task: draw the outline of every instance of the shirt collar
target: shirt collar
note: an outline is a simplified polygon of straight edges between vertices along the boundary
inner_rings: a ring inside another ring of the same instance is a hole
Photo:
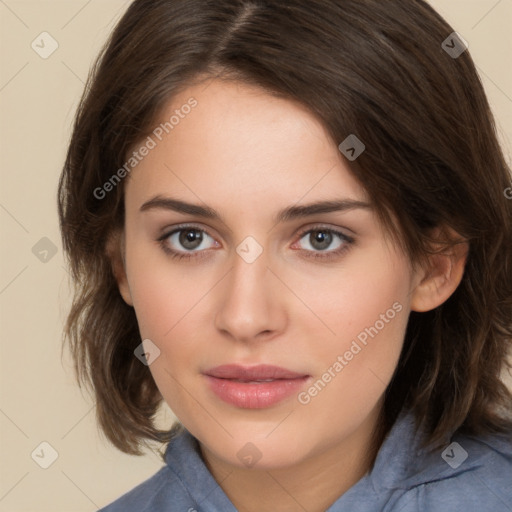
[[[440,449],[425,448],[421,447],[421,441],[425,435],[424,429],[416,427],[414,415],[409,411],[402,411],[381,446],[372,469],[368,476],[376,492],[388,489],[409,489],[415,486],[454,477],[478,467],[484,463],[484,459],[490,452],[482,450],[481,441],[498,450],[504,450],[507,445],[510,451],[510,444],[505,443],[496,436],[484,436],[477,439],[459,434],[446,435],[444,444]]]
[[[208,510],[215,512],[237,512],[235,507],[213,477],[202,458],[198,441],[188,430],[184,429],[171,440],[166,450],[165,459],[168,466],[177,476],[194,501],[199,505],[204,502],[208,504]]]

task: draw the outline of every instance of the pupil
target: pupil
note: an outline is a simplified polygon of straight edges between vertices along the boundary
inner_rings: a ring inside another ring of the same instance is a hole
[[[199,230],[190,229],[189,230],[185,230],[180,233],[180,244],[184,247],[188,249],[195,249],[201,244],[202,240],[202,234]]]
[[[319,250],[323,250],[329,247],[332,241],[332,234],[327,232],[320,231],[316,231],[310,235],[312,244],[312,246]]]

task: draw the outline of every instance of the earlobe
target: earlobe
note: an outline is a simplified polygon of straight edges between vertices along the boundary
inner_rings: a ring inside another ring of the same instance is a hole
[[[107,241],[106,250],[107,255],[111,263],[112,271],[118,285],[119,291],[123,299],[128,305],[133,306],[133,303],[127,277],[126,269],[124,241],[124,233],[119,231],[117,232],[111,233]]]
[[[411,302],[411,310],[418,312],[425,312],[434,309],[446,301],[453,293],[459,285],[463,276],[469,248],[469,244],[465,241],[460,241],[455,244],[444,251],[440,253],[431,255],[428,260],[430,264],[428,269],[423,269],[422,274],[418,274],[419,278],[419,282],[413,290]],[[457,234],[450,230],[451,238],[460,238]],[[439,228],[436,230],[438,234],[442,231]]]

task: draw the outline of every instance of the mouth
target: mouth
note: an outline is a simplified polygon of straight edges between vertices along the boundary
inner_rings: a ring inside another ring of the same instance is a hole
[[[237,407],[247,409],[260,409],[270,407],[288,398],[299,391],[311,377],[310,375],[293,371],[272,365],[260,365],[249,367],[238,365],[223,365],[207,370],[204,374],[210,389],[215,395],[223,401]]]

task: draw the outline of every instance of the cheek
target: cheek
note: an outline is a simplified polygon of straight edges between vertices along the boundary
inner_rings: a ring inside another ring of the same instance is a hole
[[[150,245],[138,247],[127,246],[127,273],[133,302],[141,335],[146,338],[165,341],[172,338],[176,328],[183,320],[183,323],[212,286],[207,272],[188,272],[186,265],[178,265],[160,250],[155,248]]]
[[[322,293],[311,297],[311,303],[325,323],[334,333],[324,335],[316,353],[323,366],[318,366],[319,374],[312,387],[307,390],[302,402],[311,408],[311,414],[323,417],[323,411],[328,411],[335,421],[343,421],[348,417],[356,422],[367,414],[383,394],[391,379],[399,359],[408,318],[410,277],[406,260],[396,255],[392,256],[384,251],[380,251],[372,256],[364,257],[324,288]]]
[[[338,270],[331,270],[315,275],[316,279],[305,282],[298,293],[307,298],[307,306],[318,318],[319,322],[310,322],[309,338],[313,339],[321,333],[322,343],[316,348],[322,361],[349,350],[354,339],[365,349],[372,347],[371,351],[387,358],[394,358],[399,350],[407,322],[411,281],[411,277],[407,260],[400,254],[388,251],[384,245],[377,244],[370,250],[360,250],[356,256],[347,259],[345,264]],[[309,329],[306,321],[298,319],[302,329]]]
[[[155,254],[155,250],[147,250],[127,245],[127,273],[141,338],[151,340],[160,350],[159,355],[149,367],[157,386],[166,401],[176,414],[181,411],[181,402],[187,398],[185,391],[189,386],[188,380],[198,367],[198,357],[204,348],[204,338],[196,328],[197,315],[201,310],[202,303],[215,282],[209,272],[201,271],[195,272],[193,276],[182,267],[174,264],[164,255]]]
[[[180,281],[174,273],[160,271],[154,266],[151,270],[133,274],[132,295],[140,332],[142,339],[150,339],[159,349],[159,355],[149,367],[155,383],[166,402],[178,418],[186,417],[191,406],[187,390],[191,388],[189,379],[197,367],[197,358],[201,348],[194,344],[194,335],[190,328],[190,322],[194,314],[194,308],[200,300],[202,293],[195,288],[180,286]]]

